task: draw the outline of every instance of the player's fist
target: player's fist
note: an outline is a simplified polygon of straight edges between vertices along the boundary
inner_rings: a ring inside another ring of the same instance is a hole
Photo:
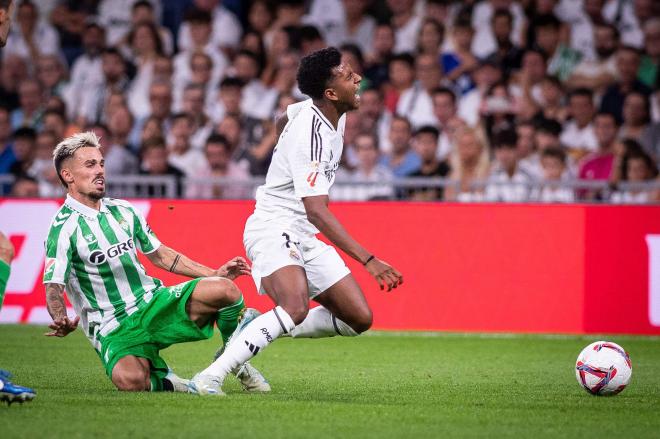
[[[387,287],[387,291],[390,291],[394,288],[396,288],[403,283],[403,279],[402,274],[389,264],[379,259],[374,257],[365,266],[369,272],[378,282],[381,290]]]

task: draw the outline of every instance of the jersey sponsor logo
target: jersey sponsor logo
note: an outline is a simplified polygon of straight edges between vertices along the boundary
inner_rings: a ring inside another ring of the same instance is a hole
[[[118,257],[133,250],[134,246],[133,240],[130,237],[127,241],[114,245],[108,248],[105,252],[101,250],[95,250],[91,252],[88,259],[91,264],[95,265],[99,265],[104,263],[109,259]]]
[[[45,263],[44,270],[44,275],[47,276],[51,274],[54,269],[54,267],[56,260],[55,258],[47,258]]]

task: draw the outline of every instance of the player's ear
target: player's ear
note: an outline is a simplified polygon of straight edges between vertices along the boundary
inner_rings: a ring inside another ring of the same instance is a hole
[[[327,88],[324,92],[324,97],[329,100],[333,101],[337,101],[339,99],[334,89],[332,88]]]
[[[69,169],[67,168],[62,168],[60,171],[60,175],[64,182],[68,185],[72,184],[74,181],[73,175]]]

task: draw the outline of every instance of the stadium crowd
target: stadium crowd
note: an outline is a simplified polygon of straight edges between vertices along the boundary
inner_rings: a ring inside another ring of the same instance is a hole
[[[79,130],[92,130],[101,137],[109,182],[133,175],[172,176],[177,180],[177,196],[189,198],[249,198],[253,195],[252,179],[265,175],[276,141],[275,118],[290,104],[307,98],[296,87],[296,72],[300,57],[330,44],[339,47],[346,61],[362,76],[360,109],[347,115],[341,168],[331,198],[349,200],[383,199],[566,202],[603,199],[624,204],[659,201],[658,168],[660,157],[660,96],[658,84],[660,61],[660,2],[652,0],[492,0],[470,1],[426,0],[16,0],[15,17],[7,46],[2,50],[0,69],[0,174],[14,177],[0,181],[0,194],[20,197],[61,196],[63,192],[52,164],[52,150],[61,139]],[[425,186],[401,187],[398,180],[422,176]],[[568,183],[578,180],[605,183],[608,189],[587,185],[577,189]],[[213,181],[246,183],[227,186]]]

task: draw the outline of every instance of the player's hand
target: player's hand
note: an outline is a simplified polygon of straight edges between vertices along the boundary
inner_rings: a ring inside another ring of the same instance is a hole
[[[377,258],[374,258],[366,264],[366,268],[369,272],[378,282],[381,290],[383,290],[386,286],[388,292],[395,288],[403,283],[403,278],[401,273],[387,263]]]
[[[44,334],[45,336],[58,337],[64,337],[70,333],[76,330],[80,319],[78,316],[71,320],[67,317],[53,321],[48,327],[53,330]]]
[[[251,270],[249,265],[245,259],[241,257],[235,257],[216,270],[216,275],[220,277],[225,277],[231,280],[233,280],[243,275],[251,275]]]

